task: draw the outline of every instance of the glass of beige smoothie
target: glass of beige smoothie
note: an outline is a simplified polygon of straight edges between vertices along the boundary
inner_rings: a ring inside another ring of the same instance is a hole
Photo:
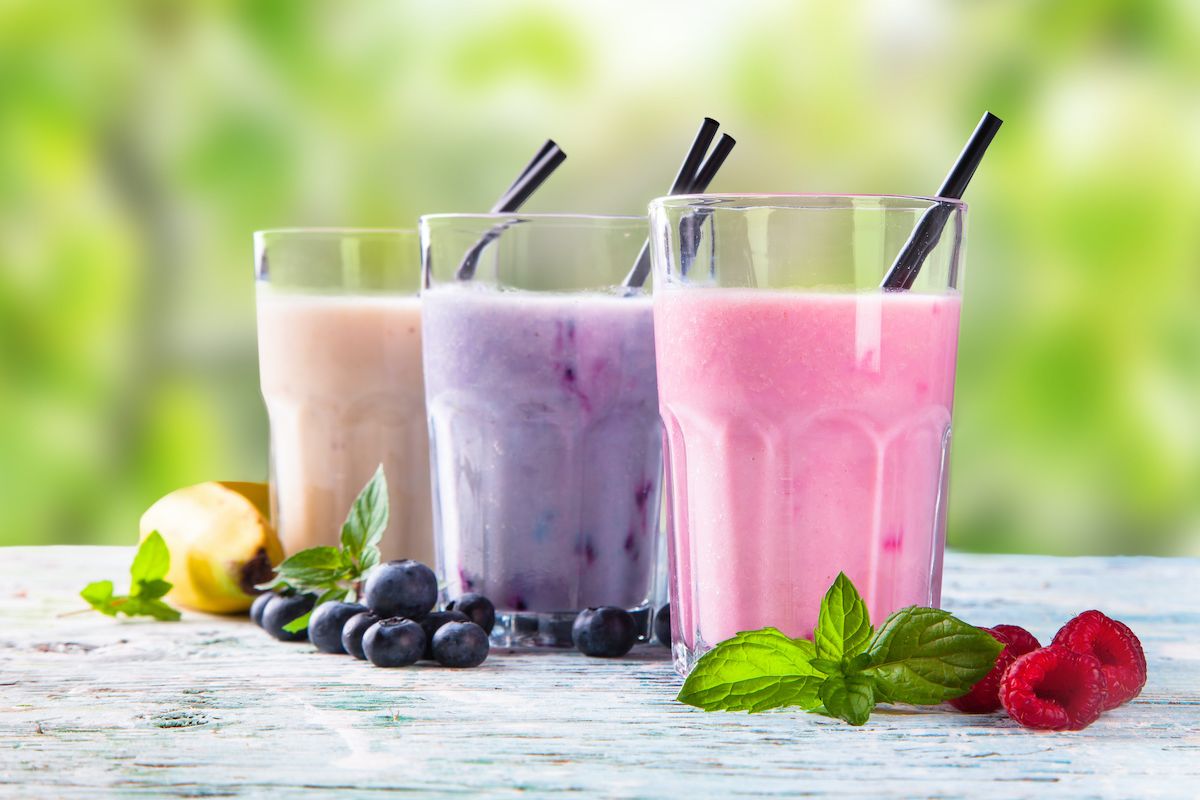
[[[352,502],[381,463],[389,486],[390,520],[380,548],[384,559],[410,558],[433,564],[428,442],[422,369],[419,289],[421,272],[419,243],[416,231],[366,229],[279,229],[254,233],[258,336],[261,388],[270,419],[272,507],[274,522],[288,554],[313,546],[339,544],[341,527]]]

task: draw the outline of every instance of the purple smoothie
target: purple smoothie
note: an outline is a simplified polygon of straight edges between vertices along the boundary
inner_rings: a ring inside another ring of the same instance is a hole
[[[423,337],[439,566],[449,598],[470,591],[488,595],[501,615],[571,614],[589,606],[612,605],[635,610],[648,604],[655,570],[662,464],[651,306],[649,298],[602,294],[505,291],[467,283],[433,288],[423,294]]]

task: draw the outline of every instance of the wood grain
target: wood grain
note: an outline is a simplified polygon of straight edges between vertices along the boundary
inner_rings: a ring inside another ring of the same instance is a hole
[[[647,647],[617,661],[590,660],[572,653],[494,653],[479,670],[453,671],[424,666],[389,671],[273,640],[243,620],[187,614],[181,623],[116,621],[94,614],[58,617],[83,605],[76,593],[89,580],[126,575],[131,551],[125,548],[0,548],[0,795],[25,798],[103,796],[208,797],[375,796],[394,789],[416,796],[488,796],[721,797],[836,794],[842,797],[1197,797],[1200,782],[1200,560],[1061,558],[948,555],[944,606],[973,623],[1022,623],[1045,641],[1069,615],[1096,606],[1129,623],[1143,638],[1151,668],[1143,696],[1078,734],[1035,733],[1017,727],[1002,715],[966,716],[946,708],[885,710],[860,729],[801,713],[707,714],[673,702],[679,683],[662,648]]]

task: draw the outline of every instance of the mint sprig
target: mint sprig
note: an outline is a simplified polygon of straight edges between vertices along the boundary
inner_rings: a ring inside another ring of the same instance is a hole
[[[891,614],[877,630],[872,630],[866,605],[848,577],[840,573],[822,600],[813,641],[789,638],[775,628],[740,633],[719,644],[699,659],[678,696],[679,701],[710,711],[716,710],[757,712],[789,705],[843,720],[853,725],[863,725],[878,702],[930,705],[963,695],[992,669],[1003,646],[987,632],[970,625],[941,610],[912,606]]]
[[[162,621],[175,621],[180,619],[181,613],[160,599],[170,591],[172,584],[164,579],[169,569],[170,555],[166,543],[158,531],[153,531],[140,544],[130,568],[131,583],[128,595],[114,595],[114,582],[106,580],[89,583],[79,594],[96,611],[112,617],[122,614],[130,617],[149,616]]]
[[[355,601],[364,574],[380,561],[379,543],[388,524],[389,508],[387,484],[381,464],[354,501],[341,531],[340,547],[322,546],[305,549],[290,556],[276,567],[276,578],[258,587],[265,590],[288,589],[318,594],[314,608],[325,602],[343,600]],[[297,632],[307,627],[310,614],[306,614],[283,626],[286,631]]]

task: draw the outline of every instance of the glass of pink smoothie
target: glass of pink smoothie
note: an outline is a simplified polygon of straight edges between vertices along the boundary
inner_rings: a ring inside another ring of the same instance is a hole
[[[900,607],[939,604],[945,529],[947,474],[959,317],[965,205],[956,200],[879,196],[709,196],[657,198],[651,205],[654,276],[654,316],[660,401],[667,448],[667,507],[675,663],[683,675],[704,651],[739,632],[773,625],[791,636],[812,636],[822,595],[842,570],[860,589],[876,622]],[[948,220],[910,291],[882,291],[879,284],[923,214],[936,207]]]
[[[381,463],[389,488],[389,524],[380,545],[384,559],[411,558],[433,564],[432,517],[421,349],[420,254],[417,233],[409,230],[291,229],[255,233],[259,361],[262,393],[269,413],[271,441],[271,489],[274,521],[288,554],[316,545],[339,545],[341,527],[353,501]]]

